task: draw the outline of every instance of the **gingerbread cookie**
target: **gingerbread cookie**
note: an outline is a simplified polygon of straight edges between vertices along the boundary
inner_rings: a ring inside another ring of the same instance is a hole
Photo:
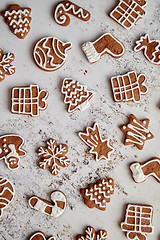
[[[94,63],[98,61],[101,57],[103,55],[107,53],[111,55],[111,56],[115,58],[119,58],[122,57],[125,51],[124,45],[116,38],[111,34],[109,33],[105,33],[107,34],[104,34],[94,42],[87,42],[82,45],[82,49],[84,52],[87,58],[90,63]]]
[[[148,234],[153,234],[153,229],[154,229],[152,224],[153,214],[153,208],[151,205],[133,204],[128,204],[126,211],[125,220],[125,222],[122,222],[121,225],[122,231],[128,232],[127,233],[127,239],[130,240],[136,239],[141,240],[147,240],[148,238]]]
[[[57,175],[60,171],[60,167],[67,167],[70,165],[70,161],[66,155],[68,151],[68,146],[65,144],[60,144],[58,147],[56,140],[53,139],[49,139],[47,142],[47,147],[40,147],[37,152],[38,152],[38,154],[41,158],[41,159],[38,164],[38,165],[41,169],[45,169],[49,168],[51,174],[53,175]]]
[[[148,140],[152,139],[155,136],[148,130],[150,120],[148,119],[138,120],[132,113],[129,118],[129,123],[127,124],[121,125],[120,128],[121,130],[125,135],[124,145],[135,145],[138,149],[142,150],[144,146],[145,141]]]
[[[58,39],[54,37],[44,37],[37,42],[34,48],[33,54],[35,62],[39,68],[45,71],[49,71],[49,72],[57,70],[63,66],[66,60],[67,56],[67,51],[71,49],[72,48],[72,44],[70,42],[64,43]]]
[[[148,34],[145,34],[147,35],[141,37],[140,40],[136,41],[136,45],[134,49],[137,53],[138,52],[142,50],[144,50],[144,54],[148,61],[149,61],[154,64],[159,65],[160,65],[160,41],[158,40],[150,40],[150,38]]]
[[[128,73],[123,75],[115,76],[111,78],[111,82],[113,93],[114,101],[117,102],[126,102],[131,101],[136,102],[140,102],[141,98],[141,95],[143,95],[147,93],[148,91],[148,87],[147,89],[146,82],[147,80],[145,75],[141,74],[138,77],[137,75],[133,70],[132,72],[128,72]]]
[[[108,179],[106,179],[98,180],[96,183],[92,184],[92,183],[88,185],[88,187],[84,189],[80,189],[80,193],[81,193],[84,199],[84,203],[90,208],[96,208],[100,210],[105,211],[106,209],[106,204],[110,202],[110,198],[111,196],[114,192],[114,182],[112,178]]]
[[[131,164],[130,167],[134,181],[138,183],[143,182],[149,177],[151,176],[154,177],[160,184],[160,159],[155,157],[144,163],[142,163],[136,162]]]
[[[43,232],[37,232],[33,234],[29,240],[47,240],[46,236],[45,235]],[[56,239],[52,236],[53,237],[48,238],[48,240],[54,240]]]
[[[19,136],[14,134],[9,134],[11,135],[4,135],[0,137],[0,160],[4,160],[9,169],[17,169],[20,165],[20,158],[26,156],[26,152],[23,148],[24,143],[24,139],[23,138]]]
[[[31,85],[28,87],[14,87],[12,90],[12,101],[11,112],[15,114],[18,114],[29,115],[33,117],[39,116],[40,112],[40,110],[42,111],[46,109],[47,107],[46,99],[48,98],[48,91],[44,90],[40,90],[40,89],[38,85]]]
[[[55,218],[56,218],[62,215],[66,208],[67,204],[67,199],[64,193],[60,191],[56,190],[51,194],[51,198],[52,202],[50,202],[44,199],[40,198],[36,196],[34,196],[29,199],[29,203],[30,207],[45,214],[52,216]]]
[[[62,26],[66,26],[70,24],[70,17],[67,15],[70,14],[80,19],[81,20],[85,21],[89,21],[89,20],[91,16],[89,12],[81,7],[75,4],[70,1],[64,0],[66,1],[62,1],[56,6],[55,11],[54,17],[56,22],[60,25]]]
[[[63,82],[62,89],[62,93],[66,95],[65,96],[64,102],[65,104],[69,104],[68,111],[70,113],[71,113],[78,109],[82,111],[86,109],[90,106],[89,101],[93,96],[94,93],[90,91],[88,91],[86,86],[80,85],[78,81],[71,79],[65,78]]]
[[[110,159],[110,156],[111,154],[114,150],[112,146],[110,146],[109,140],[105,139],[103,140],[101,137],[98,124],[96,123],[94,123],[93,128],[89,127],[87,127],[86,132],[79,132],[79,136],[85,144],[91,148],[90,153],[96,156],[96,161],[98,162],[101,160],[106,160]]]
[[[97,233],[94,228],[90,226],[88,226],[85,231],[85,235],[80,235],[76,236],[76,240],[107,240],[107,231],[103,230],[99,230]]]
[[[14,193],[15,193],[13,186],[11,183],[7,178],[0,176],[0,217],[2,216],[3,212],[4,209],[8,207],[8,206],[12,201],[14,197]]]
[[[5,21],[10,28],[10,29],[14,35],[15,34],[18,38],[23,39],[24,39],[29,32],[30,30],[30,25],[31,19],[30,15],[31,13],[31,9],[29,8],[23,8],[17,4],[13,4],[8,6],[10,7],[6,10],[1,12],[1,14],[5,19]]]
[[[15,73],[15,67],[12,65],[11,64],[14,59],[15,58],[13,53],[11,53],[3,54],[3,51],[0,47],[0,82],[4,80],[6,74],[7,75],[11,75]]]
[[[146,13],[145,9],[144,9],[147,4],[146,0],[119,0],[119,3],[114,10],[110,13],[110,17],[117,22],[126,29],[130,29],[135,25],[137,21],[141,19]]]

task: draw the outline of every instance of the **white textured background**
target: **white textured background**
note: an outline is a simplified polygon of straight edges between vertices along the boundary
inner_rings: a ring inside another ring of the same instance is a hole
[[[154,224],[155,230],[154,235],[149,235],[150,240],[160,240],[160,231],[159,227],[160,219],[160,185],[152,178],[141,184],[135,184],[131,177],[129,165],[133,160],[144,161],[156,156],[160,158],[160,111],[159,107],[160,97],[160,68],[147,61],[142,52],[136,53],[132,50],[137,40],[146,33],[150,33],[151,39],[160,39],[159,21],[160,0],[148,0],[147,15],[130,30],[125,30],[108,16],[110,12],[118,2],[118,0],[74,0],[74,2],[90,11],[92,16],[90,22],[83,22],[71,16],[71,24],[67,27],[60,26],[53,20],[53,8],[57,1],[53,0],[34,0],[30,1],[24,0],[0,0],[0,11],[6,9],[7,4],[17,3],[24,7],[32,7],[32,19],[30,32],[24,40],[20,40],[10,32],[2,17],[0,17],[0,47],[6,52],[13,52],[16,57],[14,64],[17,72],[11,76],[6,76],[5,80],[0,83],[0,135],[11,133],[20,134],[25,140],[25,148],[29,154],[21,160],[21,166],[18,170],[10,171],[3,162],[0,162],[0,175],[7,177],[14,185],[16,192],[13,203],[5,210],[0,222],[0,240],[27,240],[32,233],[39,230],[43,231],[47,236],[54,235],[57,239],[68,240],[73,239],[78,234],[83,233],[83,229],[89,225],[93,226],[96,230],[103,229],[108,230],[108,240],[126,239],[120,227],[120,223],[124,218],[124,210],[127,203],[142,203],[154,205]],[[32,50],[35,42],[45,36],[55,36],[64,41],[69,41],[73,43],[73,48],[68,53],[68,57],[64,66],[57,71],[49,73],[40,70],[35,64],[32,58]],[[10,89],[15,86],[26,86],[33,83],[38,84],[41,88],[49,90],[48,107],[37,119],[29,116],[13,115],[10,111]],[[110,86],[110,77],[128,72],[132,70],[145,74],[148,78],[149,93],[142,97],[141,104],[127,103],[118,104],[113,102]],[[72,164],[66,169],[62,169],[58,176],[52,176],[48,170],[43,171],[37,167],[38,157],[35,150],[51,137],[55,138],[58,143],[66,143],[70,146],[68,155]],[[126,47],[125,55],[119,59],[115,59],[108,55],[104,55],[98,63],[92,65],[88,62],[81,49],[81,44],[87,41],[92,41],[106,32],[113,33]],[[83,200],[79,192],[80,188],[103,177],[113,177],[115,181],[115,193],[112,197],[108,208],[105,212],[95,209],[89,209],[83,204]],[[76,111],[72,114],[67,113],[62,94],[60,92],[62,81],[66,77],[71,77],[86,85],[96,93],[91,102],[91,107],[83,112]],[[101,132],[103,137],[110,138],[115,150],[111,157],[111,161],[102,161],[97,163],[89,153],[86,145],[79,139],[77,132],[91,126],[95,121],[99,122]],[[128,117],[132,112],[140,119],[147,118],[151,120],[150,129],[155,135],[154,139],[146,142],[142,151],[130,146],[122,145],[123,135],[118,126],[126,122]],[[55,188],[64,191],[68,199],[68,205],[65,213],[56,220],[32,209],[28,205],[27,199],[34,194],[50,200],[50,194]]]

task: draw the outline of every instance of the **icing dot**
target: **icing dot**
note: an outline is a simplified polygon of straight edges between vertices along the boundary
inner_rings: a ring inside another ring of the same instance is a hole
[[[101,201],[104,203],[107,201],[103,200]]]
[[[69,6],[69,3],[66,3],[66,6]]]
[[[28,25],[26,22],[25,26],[27,27]]]
[[[4,149],[6,146],[7,148],[7,144],[3,144]]]
[[[25,34],[21,33],[21,37],[22,36]]]
[[[8,17],[8,20],[11,20],[11,17]]]
[[[100,187],[102,187],[102,184],[99,184]]]
[[[110,193],[109,189],[107,192],[108,193]]]
[[[143,122],[143,125],[147,124],[146,123],[145,119]]]
[[[97,192],[95,192],[94,195],[97,195]]]
[[[81,16],[79,13],[78,15],[79,19]]]
[[[8,151],[8,149],[3,150],[7,153]]]
[[[18,16],[21,20],[22,17],[20,13]]]
[[[73,88],[75,88],[75,85],[72,85]]]
[[[16,15],[12,18],[16,19],[18,17]]]
[[[93,192],[93,189],[90,189],[90,192]]]
[[[20,24],[19,27],[22,27],[22,24]]]
[[[70,88],[68,88],[67,90],[69,93],[70,89]]]
[[[149,133],[148,132],[147,137],[151,137],[151,134]]]
[[[98,199],[101,199],[101,196],[98,196]]]
[[[76,96],[73,96],[74,99],[76,99]]]
[[[123,129],[126,129],[126,126],[123,126]]]
[[[59,11],[60,15],[63,11],[61,10]]]
[[[13,25],[13,28],[16,28],[16,25]]]
[[[110,178],[109,182],[112,183],[112,180]]]
[[[103,191],[104,190],[107,188],[103,187]]]
[[[3,141],[6,142],[6,138],[3,138]]]

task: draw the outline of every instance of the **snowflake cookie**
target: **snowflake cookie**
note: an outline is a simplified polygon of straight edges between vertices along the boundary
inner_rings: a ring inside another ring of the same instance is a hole
[[[37,232],[35,233],[31,236],[29,240],[47,240],[46,236],[45,235],[43,232]],[[50,237],[49,239],[48,237],[48,240],[55,240],[55,238],[54,237]]]
[[[11,63],[14,59],[15,58],[13,53],[11,53],[3,54],[3,51],[0,47],[0,82],[4,80],[6,74],[7,75],[11,75],[15,73],[15,68],[12,64],[11,66]]]
[[[85,235],[78,235],[76,236],[76,240],[107,240],[107,231],[103,230],[99,230],[97,233],[94,228],[90,226],[88,226],[85,231]]]
[[[40,147],[38,150],[38,154],[41,158],[41,159],[38,164],[38,165],[41,169],[45,169],[49,168],[50,171],[52,175],[57,175],[60,171],[60,167],[67,167],[70,165],[70,161],[67,156],[65,156],[68,151],[68,146],[65,144],[60,144],[58,147],[55,139],[49,139],[47,142],[47,147]]]

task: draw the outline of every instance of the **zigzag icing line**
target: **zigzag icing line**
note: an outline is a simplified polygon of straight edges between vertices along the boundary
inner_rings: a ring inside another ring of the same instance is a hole
[[[51,58],[50,63],[50,65],[53,67],[58,65],[53,63],[54,58],[53,55],[50,54],[50,50],[52,50],[47,46],[46,45],[46,44],[49,38],[46,38],[46,39],[42,45],[43,48],[46,49],[47,49],[47,53],[46,54],[48,58]],[[52,42],[52,46],[53,48],[53,44],[54,38]],[[45,56],[45,55],[44,54],[44,56]],[[46,64],[46,61],[45,62]]]
[[[106,208],[106,206],[103,206],[101,202],[98,202],[97,198],[93,198],[93,194],[89,193],[87,193],[89,190],[87,188],[85,193],[87,197],[88,195],[91,201],[93,201],[102,208]]]
[[[19,9],[18,11],[12,10],[11,12],[7,11],[5,11],[5,14],[6,18],[8,14],[10,16],[14,14],[17,15],[20,13],[23,14],[27,14],[25,13],[29,14],[30,12],[26,9],[23,10]]]
[[[18,31],[18,34],[20,32],[24,33],[25,31],[28,32],[28,29],[25,27],[24,29],[20,28],[21,29],[15,29],[14,31],[15,35]]]
[[[29,21],[26,17],[24,20],[20,19],[17,21],[14,19],[10,21],[10,26],[14,23],[18,25],[21,23],[23,24],[27,22],[28,24],[29,22]]]
[[[104,195],[105,198],[110,198],[110,195],[106,195],[106,192],[100,189],[102,188],[98,187],[95,186],[94,189],[98,191],[99,193]]]
[[[111,190],[109,191],[113,191],[114,190],[111,184],[109,184],[109,182],[104,180],[103,178],[102,183],[103,184],[107,185],[105,186],[107,187]]]

